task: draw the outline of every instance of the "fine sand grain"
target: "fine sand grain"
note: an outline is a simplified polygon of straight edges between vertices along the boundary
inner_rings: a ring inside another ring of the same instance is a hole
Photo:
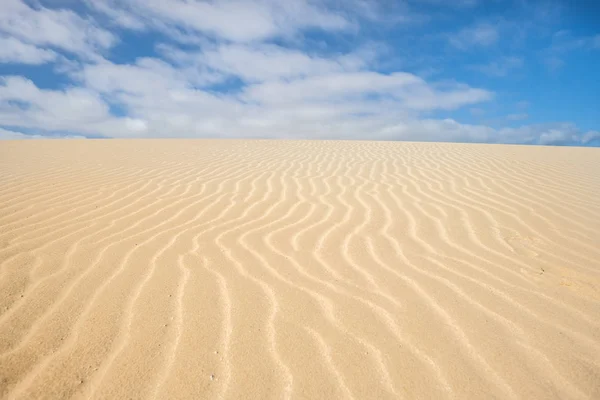
[[[333,141],[136,140],[0,141],[0,397],[9,399],[64,398],[120,399],[342,399],[600,399],[600,153],[598,149],[459,144]]]

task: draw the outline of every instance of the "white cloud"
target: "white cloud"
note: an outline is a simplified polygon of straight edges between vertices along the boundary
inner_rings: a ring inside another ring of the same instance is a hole
[[[495,129],[491,127],[482,125],[464,124],[452,119],[421,119],[417,120],[404,120],[395,124],[391,124],[377,132],[376,138],[391,140],[438,141],[482,142],[489,143],[532,144],[554,145],[575,144],[583,144],[600,137],[600,132],[591,132],[584,136],[573,124],[556,124],[551,126],[543,125],[527,125],[516,128],[507,128]]]
[[[316,28],[328,30],[346,30],[355,26],[342,13],[329,10],[323,5],[305,0],[288,0],[284,1],[270,0],[251,1],[237,0],[206,1],[164,0],[96,0],[100,3],[90,0],[89,3],[98,10],[105,13],[121,26],[137,28],[144,26],[181,31],[193,31],[236,42],[258,41],[284,35],[291,35],[302,29],[309,28]]]
[[[375,44],[363,45],[346,54],[334,54],[326,57],[272,44],[222,44],[204,46],[203,51],[183,51],[173,46],[159,45],[158,49],[163,56],[175,65],[181,71],[188,75],[201,73],[203,77],[209,81],[214,82],[230,78],[238,78],[248,83],[267,81],[284,80],[342,72],[349,72],[363,70],[369,68],[377,59],[382,50],[382,46]]]
[[[98,12],[105,15],[110,18],[115,25],[128,29],[140,31],[145,29],[145,25],[141,18],[134,13],[121,9],[118,2],[109,0],[83,0],[87,5]]]
[[[12,37],[0,37],[0,63],[17,63],[38,65],[52,61],[58,57],[56,53],[50,50],[39,48],[33,45],[28,44]]]
[[[17,38],[21,41],[39,46],[48,46],[75,54],[93,57],[97,51],[111,47],[116,42],[116,37],[108,31],[97,26],[91,20],[85,19],[70,10],[54,10],[41,7],[34,9],[21,0],[1,0],[0,5],[0,31],[7,35]]]
[[[74,135],[65,135],[47,136],[35,134],[26,134],[19,132],[14,131],[0,128],[0,140],[17,140],[40,139],[86,139],[86,136]]]
[[[346,97],[359,97],[370,94],[388,94],[413,85],[421,84],[422,80],[414,75],[406,73],[397,73],[389,75],[385,75],[374,72],[355,72],[351,73],[336,73],[288,81],[277,81],[258,84],[248,86],[244,92],[245,98],[265,104],[274,103],[280,104],[285,103],[289,104],[304,101],[340,101]]]
[[[344,55],[330,59],[300,57],[305,63],[295,70],[290,66],[293,75],[304,74],[309,76],[283,80],[277,78],[281,75],[289,78],[289,69],[275,70],[268,80],[249,84],[238,93],[218,93],[202,89],[200,85],[210,85],[215,72],[210,72],[207,78],[184,67],[178,68],[158,59],[144,58],[131,65],[119,65],[107,61],[87,65],[72,75],[83,85],[60,90],[40,90],[32,82],[21,77],[6,77],[0,85],[0,124],[49,130],[80,131],[84,133],[114,136],[217,136],[222,135],[275,137],[280,134],[337,137],[349,137],[359,127],[376,127],[395,122],[399,118],[415,118],[420,112],[439,109],[451,109],[491,99],[492,94],[484,90],[456,84],[437,87],[414,75],[407,73],[384,74],[366,71],[354,71],[345,64]],[[125,111],[129,118],[119,118],[112,116],[107,101]],[[266,54],[279,61],[288,56],[296,57],[298,53],[278,51]],[[257,73],[250,77],[268,79]]]
[[[484,90],[465,87],[459,85],[451,90],[440,91],[427,84],[424,80],[412,74],[400,72],[388,75],[374,72],[362,72],[337,73],[288,81],[276,81],[248,86],[244,92],[244,99],[265,104],[295,104],[301,102],[321,102],[338,104],[351,100],[365,100],[369,102],[392,102],[400,109],[420,110],[453,109],[469,104],[490,100],[493,94]]]
[[[600,131],[587,131],[582,137],[581,142],[584,144],[586,144],[593,141],[598,140],[600,141]]]
[[[35,139],[40,139],[44,137],[41,135],[29,135],[18,132],[8,130],[1,128],[0,129],[0,140],[14,140]]]
[[[88,89],[75,87],[64,90],[48,90],[40,89],[31,81],[19,76],[0,77],[0,125],[11,126],[16,126],[50,132],[56,131],[92,134],[101,134],[110,135],[112,131],[125,135],[129,132],[134,133],[140,132],[136,125],[131,129],[131,118],[114,118],[109,111],[109,107],[97,93]]]
[[[100,95],[93,88],[73,88],[62,91],[41,90],[29,81],[15,77],[4,80],[0,88],[0,125],[24,127],[41,133],[54,131],[77,132],[115,137],[202,137],[362,139],[518,143],[549,144],[584,144],[600,136],[596,131],[584,135],[570,124],[497,129],[482,125],[464,124],[452,119],[421,118],[421,112],[403,104],[402,100],[347,96],[345,90],[361,95],[363,88],[373,86],[383,91],[393,81],[394,90],[402,90],[407,86],[416,85],[431,91],[438,97],[435,87],[409,74],[383,75],[368,73],[339,73],[337,82],[353,82],[339,94],[333,90],[335,101],[329,95],[321,98],[294,97],[288,102],[249,102],[234,95],[214,94],[186,85],[183,77],[166,74],[139,74],[106,62],[98,74],[112,75],[107,82],[123,82],[138,78],[128,86],[117,83],[107,84],[103,96],[110,96],[127,108],[129,117],[119,118],[110,115]],[[146,60],[136,67],[140,69],[164,68],[152,60]],[[97,77],[88,82],[104,87]],[[460,90],[468,94],[471,89],[459,85]],[[88,65],[92,70],[100,66]]]
[[[577,144],[581,143],[582,134],[575,125],[566,123],[560,123],[556,124],[527,125],[517,128],[505,128],[498,130],[498,140],[495,142],[514,143],[538,144],[545,145],[554,145]]]
[[[171,89],[182,89],[188,86],[188,82],[184,74],[167,63],[158,59],[146,58],[141,58],[134,64],[116,64],[106,61],[95,64],[88,64],[82,69],[74,72],[73,76],[81,81],[87,87],[101,93],[118,93],[145,94],[151,97],[153,93],[161,93]]]
[[[83,88],[71,88],[64,91],[42,90],[38,88],[29,80],[19,77],[5,77],[0,80],[0,99],[10,101],[11,100],[29,104],[24,111],[21,107],[16,107],[23,112],[33,108],[39,112],[41,111],[51,119],[75,119],[88,120],[100,118],[108,113],[108,106],[97,96],[93,93]],[[66,113],[73,114],[68,116]]]
[[[211,68],[240,78],[247,81],[263,81],[284,78],[295,78],[307,76],[318,75],[347,70],[355,70],[363,66],[364,62],[361,58],[347,55],[328,59],[311,56],[298,50],[288,49],[279,46],[269,45],[252,46],[232,45],[224,45],[197,55],[199,62],[203,63]]]
[[[572,132],[556,129],[551,129],[542,133],[539,138],[539,143],[543,145],[549,145],[564,144],[572,142],[577,140],[577,136]]]

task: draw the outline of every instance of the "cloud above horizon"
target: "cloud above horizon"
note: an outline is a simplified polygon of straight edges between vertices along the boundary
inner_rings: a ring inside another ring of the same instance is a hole
[[[598,143],[598,121],[584,109],[562,114],[543,111],[547,100],[519,86],[533,82],[539,86],[539,68],[552,80],[565,79],[557,74],[568,73],[568,57],[599,57],[598,33],[579,34],[564,29],[560,22],[545,20],[516,32],[505,15],[488,15],[478,12],[479,1],[471,0],[450,5],[431,0],[415,0],[390,5],[384,2],[320,0],[256,1],[234,0],[211,1],[153,0],[89,0],[82,2],[66,0],[4,0],[0,5],[0,138],[45,137],[198,137],[367,139],[589,145]],[[457,21],[441,31],[434,25],[442,10]],[[515,18],[529,18],[535,10],[524,8]],[[536,52],[515,42],[519,39],[540,47]],[[505,0],[515,9],[522,2]],[[544,83],[555,92],[556,81]],[[557,115],[574,116],[555,120]],[[472,13],[467,22],[463,14]],[[594,86],[579,89],[593,91]]]

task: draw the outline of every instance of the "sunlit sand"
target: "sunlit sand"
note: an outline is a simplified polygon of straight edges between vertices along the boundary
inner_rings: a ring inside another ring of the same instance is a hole
[[[388,399],[600,399],[600,149],[459,144],[344,141],[138,140],[4,141],[0,145],[0,392],[2,398],[185,399]]]

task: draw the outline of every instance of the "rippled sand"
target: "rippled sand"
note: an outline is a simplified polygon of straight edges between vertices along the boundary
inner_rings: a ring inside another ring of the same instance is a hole
[[[418,399],[600,399],[600,149],[457,144],[330,141],[84,140],[0,142],[0,396],[4,398],[284,399],[393,398]]]

